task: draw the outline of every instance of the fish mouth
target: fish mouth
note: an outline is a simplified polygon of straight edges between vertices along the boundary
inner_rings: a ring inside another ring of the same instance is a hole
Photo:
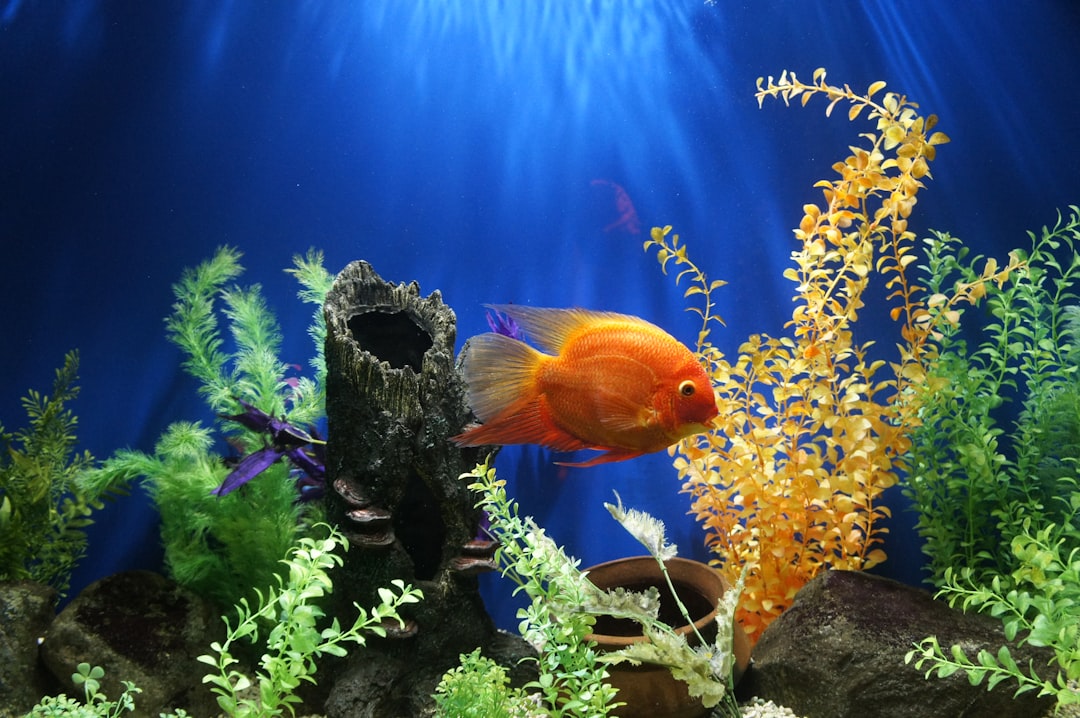
[[[705,423],[689,423],[685,424],[680,427],[679,434],[675,439],[677,441],[691,436],[708,433],[718,428],[714,418]]]

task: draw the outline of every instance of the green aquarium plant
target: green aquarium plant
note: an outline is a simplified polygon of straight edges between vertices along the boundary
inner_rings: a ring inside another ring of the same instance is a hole
[[[483,656],[478,648],[468,654],[461,654],[459,665],[444,674],[433,697],[436,707],[436,715],[445,718],[531,718],[547,715],[541,711],[538,695],[530,693],[522,687],[512,687],[505,668],[490,658]]]
[[[301,284],[300,298],[317,306],[311,332],[314,342],[313,377],[294,375],[295,367],[279,359],[282,333],[257,284],[243,287],[233,282],[243,272],[238,251],[224,246],[210,259],[185,272],[173,289],[177,298],[166,324],[169,339],[185,353],[183,368],[201,382],[200,392],[220,421],[212,428],[200,422],[178,421],[168,427],[151,453],[123,449],[78,480],[90,496],[141,479],[160,512],[166,565],[173,579],[224,606],[234,605],[255,586],[268,585],[280,568],[280,559],[321,515],[321,505],[309,500],[321,494],[323,480],[322,443],[314,426],[325,416],[322,301],[332,282],[318,251],[295,257],[291,272]],[[222,318],[228,322],[228,336],[219,329]],[[223,441],[233,448],[226,454],[219,453]]]
[[[584,716],[607,715],[619,705],[614,689],[607,682],[606,664],[647,662],[666,666],[674,677],[685,682],[690,693],[709,708],[720,706],[721,715],[739,716],[733,692],[733,617],[743,583],[726,592],[717,613],[717,640],[711,643],[697,635],[699,643],[695,648],[671,626],[659,620],[660,596],[655,586],[643,593],[619,589],[608,591],[597,588],[578,567],[580,562],[568,556],[530,517],[520,517],[518,504],[507,496],[504,482],[496,478],[495,469],[483,463],[463,477],[481,497],[478,503],[490,521],[489,534],[500,544],[495,555],[503,574],[531,599],[530,605],[518,611],[522,636],[538,650],[539,678],[524,688],[537,693],[545,716]],[[620,502],[605,505],[612,517],[645,546],[658,563],[687,625],[693,623],[673,587],[664,562],[675,555],[676,547],[666,541],[663,523],[640,511],[627,509]],[[648,640],[614,652],[600,654],[588,639],[598,614],[629,619],[639,623]],[[450,680],[460,685],[466,681],[459,675]],[[511,704],[517,705],[517,694],[511,693]]]
[[[921,669],[926,667],[926,675],[944,677],[963,670],[974,686],[986,682],[988,690],[1004,680],[1016,686],[1016,694],[1037,689],[1039,696],[1053,696],[1059,706],[1080,705],[1080,531],[1051,524],[1034,533],[1029,519],[1011,542],[1011,549],[1020,566],[1007,578],[994,576],[986,586],[973,583],[971,569],[947,569],[942,590],[937,594],[948,598],[951,605],[987,613],[1003,621],[1006,639],[1013,640],[1019,637],[1018,645],[1048,646],[1055,653],[1050,666],[1018,665],[1007,646],[1001,646],[995,654],[983,648],[972,660],[959,644],[944,650],[935,636],[927,637],[905,656],[905,661]]]
[[[71,572],[86,550],[85,528],[90,524],[92,511],[102,507],[99,498],[81,489],[75,479],[94,461],[88,452],[75,452],[77,418],[66,405],[78,396],[77,381],[79,354],[73,351],[66,355],[63,366],[57,370],[51,393],[46,396],[32,389],[21,401],[29,422],[25,428],[9,433],[0,424],[0,580],[30,579],[50,585],[62,595],[68,590]]]
[[[125,713],[135,711],[134,696],[142,691],[130,681],[123,681],[124,690],[116,700],[110,700],[101,690],[101,679],[106,674],[102,668],[83,662],[78,665],[76,672],[71,675],[72,683],[83,688],[84,700],[80,702],[63,694],[44,697],[24,718],[118,718]],[[161,718],[188,718],[188,713],[178,709],[175,713],[161,714]]]
[[[258,592],[254,609],[244,597],[239,600],[235,625],[225,618],[228,635],[224,643],[215,642],[210,646],[216,655],[202,655],[198,659],[216,669],[204,678],[218,696],[218,704],[227,716],[234,718],[262,718],[294,713],[301,700],[295,691],[305,682],[314,684],[318,659],[325,654],[341,657],[347,655],[346,643],[365,645],[368,635],[385,636],[387,622],[405,623],[398,612],[403,606],[419,602],[423,593],[398,579],[378,591],[380,603],[368,611],[353,602],[359,614],[351,626],[343,629],[336,616],[326,626],[319,626],[326,615],[317,603],[334,590],[329,571],[344,562],[337,550],[348,550],[348,540],[337,530],[323,523],[315,528],[328,534],[323,538],[303,537],[282,562],[286,568],[285,577],[275,575],[277,586]],[[237,668],[238,660],[233,655],[234,645],[242,640],[255,644],[264,630],[264,650],[254,677]]]
[[[615,701],[615,691],[605,680],[609,676],[593,643],[585,638],[591,631],[596,617],[582,607],[598,602],[599,590],[584,578],[577,560],[570,557],[529,517],[520,517],[518,504],[507,496],[504,482],[496,478],[495,469],[484,463],[460,478],[481,496],[478,502],[489,520],[488,532],[498,543],[496,558],[503,575],[516,583],[515,593],[524,590],[531,604],[518,610],[519,628],[525,640],[537,649],[539,677],[524,688],[539,695],[543,715],[563,717],[607,716],[620,704]]]
[[[1080,504],[1077,464],[1080,459],[1080,326],[1076,319],[1080,304],[1080,217],[1074,206],[1071,215],[1031,236],[1031,248],[1012,252],[1007,273],[998,281],[982,285],[987,320],[982,328],[968,327],[962,332],[957,322],[939,322],[935,338],[938,354],[919,397],[921,423],[914,429],[907,461],[910,469],[904,488],[918,513],[917,528],[925,543],[932,584],[941,587],[949,567],[964,566],[975,583],[988,586],[995,577],[1010,576],[1020,565],[1012,546],[1015,537],[1054,524],[1058,536],[1079,528],[1076,505]],[[931,311],[940,312],[940,298],[958,286],[968,286],[998,270],[996,261],[979,256],[970,259],[963,243],[943,232],[927,240],[926,285],[931,294]]]
[[[285,570],[274,576],[276,585],[255,593],[257,600],[254,607],[243,597],[235,607],[237,615],[235,625],[225,616],[226,640],[210,644],[213,652],[197,658],[214,669],[202,679],[218,697],[219,706],[228,718],[266,718],[294,713],[301,699],[295,692],[304,683],[314,683],[319,660],[323,655],[346,656],[348,643],[364,646],[369,636],[385,636],[389,623],[405,624],[399,610],[422,600],[422,592],[398,579],[378,591],[380,603],[367,611],[354,602],[358,615],[351,626],[343,628],[336,616],[328,621],[319,603],[334,591],[330,572],[344,562],[338,552],[348,550],[348,540],[336,529],[322,522],[312,528],[323,537],[301,537],[281,562]],[[82,703],[65,695],[45,697],[25,718],[114,718],[135,710],[135,696],[142,691],[130,681],[121,681],[125,688],[117,700],[109,700],[101,690],[102,668],[81,662],[71,680],[85,691]],[[264,649],[253,676],[244,671],[234,654],[240,642],[260,645]],[[160,718],[188,718],[185,711],[177,710]]]
[[[1080,375],[1080,209],[1070,206],[1070,214],[1038,234],[1030,233],[1031,248],[1011,254],[1009,277],[982,286],[989,319],[979,333],[961,333],[953,322],[942,322],[935,338],[939,351],[920,400],[922,422],[914,433],[905,488],[918,513],[918,529],[924,540],[932,581],[950,604],[1002,619],[1007,639],[1053,649],[1052,666],[1018,665],[1004,645],[995,654],[983,649],[972,660],[959,645],[944,649],[930,636],[906,657],[931,674],[944,676],[963,669],[974,684],[1014,681],[1018,693],[1031,690],[1056,697],[1059,705],[1080,704]],[[929,305],[936,310],[943,293],[958,285],[969,285],[996,270],[996,263],[979,256],[968,260],[966,246],[948,234],[936,233],[928,240],[927,285],[934,293]],[[1011,405],[1017,405],[1012,422],[1003,421]]]

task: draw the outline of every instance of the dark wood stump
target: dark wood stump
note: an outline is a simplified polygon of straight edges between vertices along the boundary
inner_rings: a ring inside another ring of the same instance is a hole
[[[334,576],[342,623],[355,613],[351,601],[367,607],[377,603],[377,590],[398,577],[423,589],[424,600],[409,610],[409,626],[356,651],[332,689],[325,709],[330,716],[416,717],[432,705],[429,698],[444,670],[457,665],[459,655],[481,645],[493,657],[509,648],[508,664],[527,652],[524,643],[497,633],[482,603],[475,574],[494,568],[492,543],[476,539],[480,514],[461,474],[472,469],[481,457],[479,449],[456,447],[448,438],[461,432],[470,415],[465,398],[465,387],[454,361],[456,317],[437,291],[423,298],[416,282],[394,285],[383,280],[367,262],[356,261],[339,274],[325,301],[328,429],[327,462],[329,517],[351,540],[344,566]]]

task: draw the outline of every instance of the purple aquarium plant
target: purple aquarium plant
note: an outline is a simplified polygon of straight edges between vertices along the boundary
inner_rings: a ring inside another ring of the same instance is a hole
[[[511,317],[496,310],[494,312],[490,311],[485,311],[485,316],[488,324],[492,332],[506,336],[520,341],[524,341],[524,333],[518,323]]]
[[[297,482],[301,501],[309,501],[321,498],[325,491],[325,441],[321,439],[313,426],[306,431],[295,426],[283,419],[273,417],[247,402],[237,399],[244,411],[235,415],[220,415],[225,419],[234,421],[254,432],[264,434],[270,439],[268,444],[240,459],[232,471],[212,493],[220,497],[227,495],[249,481],[284,457],[299,471]]]

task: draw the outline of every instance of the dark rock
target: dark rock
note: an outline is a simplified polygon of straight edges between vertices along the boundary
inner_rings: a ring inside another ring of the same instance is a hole
[[[371,639],[366,647],[354,651],[334,683],[325,709],[329,716],[414,717],[431,708],[430,696],[443,672],[459,664],[459,655],[501,640],[482,603],[475,574],[492,567],[489,544],[482,553],[476,542],[480,517],[475,497],[459,475],[472,470],[482,455],[480,448],[459,448],[450,441],[471,420],[463,381],[455,366],[456,317],[437,291],[423,298],[417,284],[387,283],[364,261],[350,263],[338,276],[325,301],[328,441],[327,449],[328,515],[351,541],[343,567],[334,574],[337,616],[344,622],[355,613],[351,601],[369,608],[378,601],[378,589],[399,578],[423,590],[424,601],[405,607],[411,630],[399,632],[396,639]],[[529,652],[528,647],[518,639],[515,660]]]
[[[942,718],[959,717],[1030,718],[1045,714],[1054,701],[1027,693],[1013,699],[1016,686],[1004,681],[989,692],[984,685],[971,687],[963,671],[944,679],[932,677],[904,662],[904,655],[923,639],[935,634],[944,648],[958,642],[972,659],[982,647],[995,653],[1006,642],[1000,622],[985,616],[964,614],[933,598],[928,592],[861,572],[828,571],[815,578],[798,593],[791,607],[766,629],[753,651],[753,667],[744,678],[742,690],[788,707],[805,718]],[[1044,648],[1017,647],[1012,643],[1009,650],[1022,666],[1032,659],[1036,668],[1046,665],[1053,653]]]
[[[376,652],[368,652],[368,648],[360,649],[346,671],[339,678],[326,704],[326,716],[348,716],[352,718],[415,718],[434,715],[434,705],[431,699],[445,671],[459,665],[459,657],[455,656],[451,664],[440,662],[434,665],[415,663],[381,652],[376,644],[369,644]],[[523,661],[523,644],[520,637],[500,631],[489,637],[483,649],[483,655],[505,666],[512,686],[521,686],[538,678],[535,661]]]
[[[422,665],[411,665],[404,659],[381,653],[373,655],[375,646],[370,649],[360,649],[372,660],[354,661],[339,677],[326,704],[326,716],[348,716],[352,718],[386,718],[421,715],[413,706],[423,698],[417,694],[423,686],[430,685],[432,694],[437,683],[431,683],[435,671]]]
[[[69,678],[80,662],[103,667],[102,692],[111,700],[117,699],[123,691],[122,681],[131,681],[142,691],[135,696],[136,711],[132,716],[157,716],[160,710],[183,706],[197,715],[217,714],[216,703],[201,679],[211,668],[197,661],[197,656],[210,652],[210,642],[224,639],[224,625],[218,612],[206,601],[159,574],[147,571],[131,571],[104,578],[89,586],[58,615],[49,630],[41,651],[43,661],[69,696],[82,697],[82,689],[75,686]]]
[[[53,620],[58,593],[51,587],[30,580],[0,582],[0,716],[21,716],[28,712],[51,687],[51,678],[39,663],[39,642]]]

